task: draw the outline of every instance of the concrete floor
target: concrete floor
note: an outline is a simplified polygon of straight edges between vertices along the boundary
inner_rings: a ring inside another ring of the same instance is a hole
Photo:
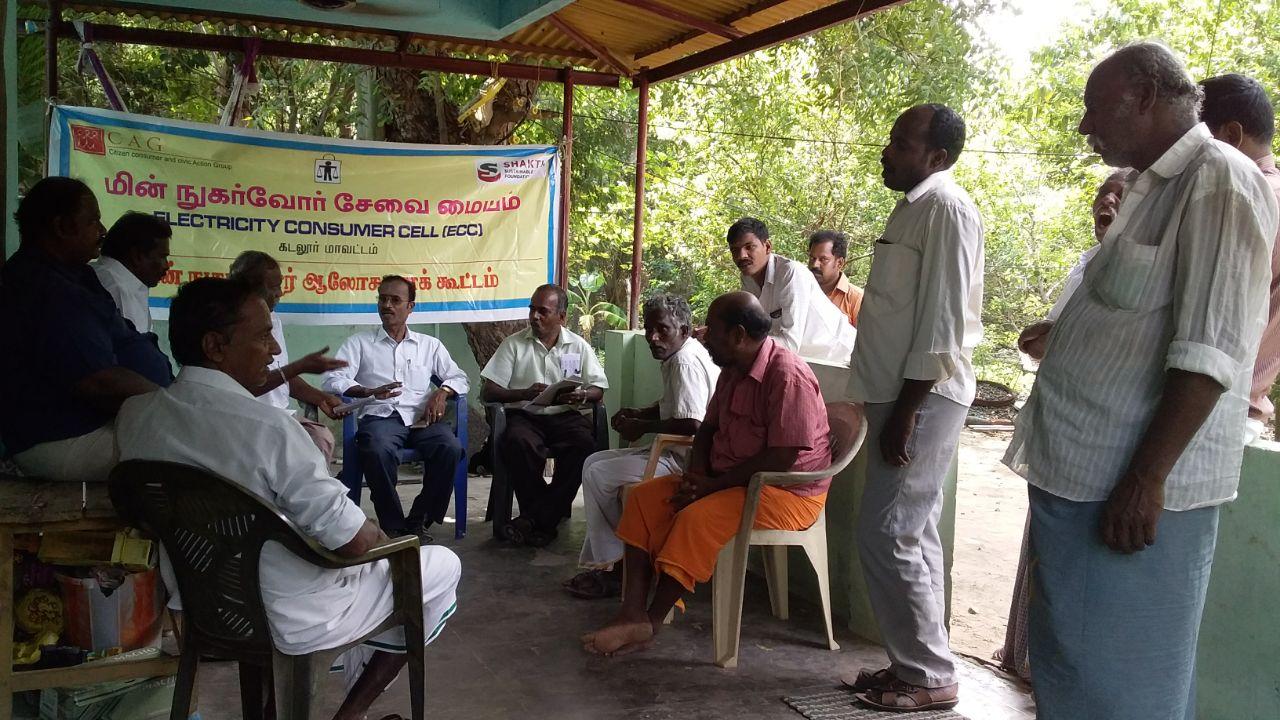
[[[831,689],[843,670],[885,665],[884,651],[837,628],[838,653],[826,649],[821,618],[813,607],[794,597],[790,621],[772,618],[763,579],[748,575],[739,667],[728,671],[711,664],[709,586],[693,596],[688,612],[665,630],[649,651],[612,660],[583,653],[576,638],[610,620],[617,607],[614,601],[580,601],[562,592],[560,582],[574,573],[584,526],[577,511],[555,544],[540,550],[510,547],[493,541],[489,524],[482,522],[489,479],[471,478],[468,538],[455,542],[451,525],[435,529],[437,543],[457,551],[464,567],[457,612],[439,638],[427,650],[428,718],[460,717],[475,720],[518,718],[662,719],[721,718],[796,720],[801,717],[781,702],[782,696]],[[974,720],[1032,720],[1035,711],[1026,690],[985,668],[965,662],[962,668],[961,713]],[[200,712],[203,720],[226,720],[239,717],[236,667],[229,663],[202,663],[199,684]],[[407,683],[400,679],[378,700],[368,715],[373,720],[391,713],[409,714]],[[335,674],[328,685],[329,707],[336,708],[341,696],[341,681]],[[402,484],[402,496],[411,500],[418,486]]]

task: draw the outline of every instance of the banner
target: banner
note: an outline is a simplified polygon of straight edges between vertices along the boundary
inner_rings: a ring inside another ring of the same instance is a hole
[[[554,146],[438,146],[340,140],[213,126],[89,108],[55,107],[50,135],[50,173],[84,180],[95,193],[107,228],[127,210],[151,213],[168,221],[173,229],[169,272],[149,298],[153,316],[163,320],[178,285],[200,276],[225,276],[232,260],[245,249],[265,251],[281,262],[285,293],[276,309],[286,322],[306,324],[376,323],[376,287],[384,274],[406,275],[416,286],[416,304],[410,322],[423,323],[503,320],[526,318],[529,297],[537,286],[555,281],[556,265],[558,152]]]

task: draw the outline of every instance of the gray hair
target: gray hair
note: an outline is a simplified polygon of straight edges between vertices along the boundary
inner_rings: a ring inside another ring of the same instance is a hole
[[[1172,50],[1159,42],[1145,41],[1126,45],[1112,54],[1106,61],[1114,61],[1127,72],[1129,79],[1134,86],[1149,83],[1154,86],[1157,97],[1176,109],[1192,115],[1198,119],[1200,107],[1203,97],[1203,91],[1191,77],[1182,61]],[[1126,99],[1132,96],[1126,93]]]
[[[268,254],[264,252],[253,250],[246,250],[239,254],[233,261],[229,270],[229,276],[233,279],[256,283],[262,281],[263,274],[270,268],[280,267],[278,261]]]
[[[684,325],[691,326],[692,322],[691,310],[688,302],[683,298],[670,294],[662,294],[646,299],[643,305],[642,317],[654,312],[664,312]]]

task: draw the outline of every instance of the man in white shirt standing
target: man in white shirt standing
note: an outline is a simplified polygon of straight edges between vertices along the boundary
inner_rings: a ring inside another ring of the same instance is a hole
[[[599,402],[608,383],[594,351],[587,341],[563,327],[567,312],[567,295],[564,289],[550,284],[538,287],[530,298],[528,328],[506,337],[482,371],[482,401],[506,404],[506,431],[492,451],[499,453],[522,513],[501,528],[505,538],[513,542],[538,547],[547,545],[556,537],[559,523],[570,515],[571,506],[581,484],[583,462],[596,448],[589,404]],[[563,390],[547,405],[528,404],[550,386],[572,377],[580,377],[581,385]],[[545,462],[550,453],[555,455],[554,473],[550,485],[543,480]]]
[[[135,459],[184,463],[210,471],[242,485],[271,504],[309,536],[340,556],[351,558],[361,555],[387,538],[348,497],[296,422],[255,399],[248,388],[261,386],[275,348],[268,307],[255,288],[226,279],[202,278],[181,286],[170,310],[170,347],[183,369],[170,388],[132,398],[122,406],[116,423],[121,460]],[[322,568],[302,561],[275,542],[262,549],[260,570],[262,598],[274,644],[284,654],[299,655],[347,643],[373,630],[394,608],[388,560],[337,570]],[[403,630],[397,628],[374,637],[341,657],[348,671],[348,693],[334,717],[338,720],[359,719],[405,664]],[[427,643],[437,637],[456,606],[456,590],[460,575],[459,558],[446,548],[424,546],[420,551],[424,629]]]
[[[982,336],[981,312],[984,262],[983,225],[975,204],[950,173],[965,142],[965,122],[946,105],[930,104],[912,107],[897,118],[881,157],[884,185],[906,195],[897,203],[875,248],[859,320],[862,337],[852,357],[849,392],[853,400],[864,403],[871,449],[858,523],[858,546],[869,597],[891,665],[846,679],[867,705],[901,711],[952,708],[958,701],[957,676],[945,625],[945,569],[938,526],[943,504],[943,488],[976,387],[971,355]]]
[[[427,530],[431,524],[443,522],[452,494],[456,466],[465,451],[445,419],[449,399],[469,391],[468,380],[439,339],[409,330],[407,323],[417,293],[412,282],[400,275],[384,276],[378,289],[378,312],[383,325],[376,329],[358,333],[345,340],[335,358],[348,364],[325,375],[323,383],[325,390],[357,399],[374,398],[370,403],[358,409],[357,448],[380,526],[390,535],[416,534],[425,542],[432,542]],[[410,446],[420,454],[424,467],[422,488],[406,516],[396,489],[400,449]],[[440,379],[441,386],[432,388],[432,376]],[[351,489],[354,499],[359,497],[359,486]]]
[[[1080,131],[1108,165],[1134,167],[1123,202],[1082,282],[1055,324],[1031,394],[1020,416],[1005,462],[1029,481],[1033,580],[1028,648],[1040,719],[1195,718],[1196,646],[1215,547],[1220,504],[1235,498],[1243,450],[1241,444],[1254,359],[1266,319],[1270,254],[1278,223],[1277,201],[1254,163],[1229,145],[1217,142],[1197,117],[1201,93],[1173,52],[1155,43],[1138,43],[1118,50],[1098,65],[1087,80]]]
[[[276,260],[264,252],[251,250],[242,252],[231,264],[229,278],[260,288],[271,312],[272,336],[280,350],[269,365],[265,383],[253,391],[260,401],[290,413],[309,435],[328,463],[332,462],[335,442],[332,432],[323,424],[298,415],[288,407],[291,397],[316,407],[331,419],[338,419],[335,409],[342,404],[340,398],[316,388],[301,378],[301,374],[320,374],[346,364],[324,356],[328,347],[309,354],[294,362],[290,362],[281,321],[274,310],[283,294],[283,278],[280,266]]]
[[[664,294],[646,300],[643,307],[644,331],[652,356],[661,363],[663,391],[658,401],[646,407],[621,409],[612,417],[612,427],[625,442],[635,442],[645,435],[655,433],[693,436],[700,426],[720,372],[702,343],[690,336],[692,325],[691,311],[687,301],[674,295]],[[625,548],[615,532],[623,511],[622,490],[641,481],[651,450],[647,446],[598,451],[589,456],[584,463],[582,473],[587,534],[581,551],[579,565],[587,570],[564,583],[565,590],[576,598],[593,599],[618,596],[621,591],[621,562]],[[655,477],[682,473],[686,454],[682,449],[664,451],[654,471]]]
[[[152,215],[133,211],[124,213],[113,225],[104,237],[100,256],[92,265],[102,286],[108,291],[123,316],[141,333],[151,333],[152,323],[148,302],[149,290],[157,286],[169,270],[168,258],[172,231],[167,222]]]
[[[766,223],[754,218],[744,217],[732,224],[727,232],[726,238],[733,261],[741,273],[741,289],[755,295],[771,318],[772,328],[770,334],[786,348],[805,358],[822,360],[847,366],[857,333],[845,314],[829,300],[806,265],[773,253]]]

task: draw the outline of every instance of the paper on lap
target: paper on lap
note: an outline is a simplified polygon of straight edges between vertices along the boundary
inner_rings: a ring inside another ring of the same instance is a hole
[[[582,378],[576,375],[560,381],[548,387],[533,399],[525,403],[522,407],[537,406],[549,406],[555,404],[555,398],[564,391],[576,389],[582,385]]]

